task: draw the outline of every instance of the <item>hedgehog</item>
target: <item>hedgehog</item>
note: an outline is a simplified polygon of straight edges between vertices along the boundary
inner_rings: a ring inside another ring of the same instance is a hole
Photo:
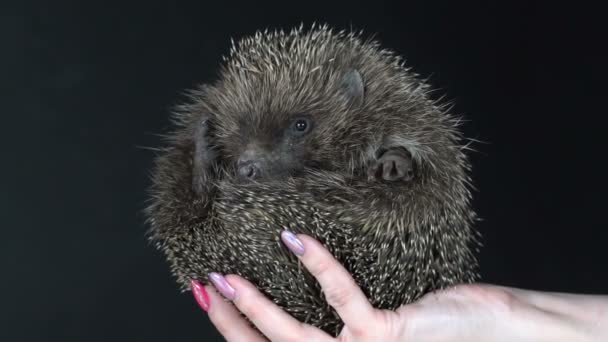
[[[264,31],[232,43],[229,54],[223,58],[218,79],[189,92],[189,99],[173,112],[174,127],[156,158],[146,212],[151,242],[164,253],[181,289],[187,292],[191,279],[207,283],[208,272],[240,275],[253,283],[267,297],[297,319],[337,336],[343,325],[338,315],[327,303],[318,283],[280,242],[280,232],[285,229],[315,237],[346,267],[376,309],[394,309],[412,302],[428,292],[458,284],[474,282],[478,277],[475,253],[479,238],[473,227],[477,217],[471,207],[470,163],[466,155],[468,145],[460,130],[460,118],[450,113],[448,106],[432,98],[430,85],[407,67],[400,56],[359,32],[336,31],[325,25],[314,25],[306,30],[303,26],[289,30]]]

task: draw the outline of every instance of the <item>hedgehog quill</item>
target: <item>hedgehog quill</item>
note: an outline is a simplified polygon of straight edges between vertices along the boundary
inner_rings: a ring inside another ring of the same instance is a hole
[[[175,127],[157,158],[153,174],[150,203],[146,210],[152,242],[166,255],[172,272],[185,291],[193,278],[205,283],[209,272],[233,273],[243,276],[294,317],[337,336],[343,324],[337,314],[328,306],[316,281],[281,244],[279,234],[284,229],[315,236],[348,270],[376,308],[395,309],[430,291],[477,279],[477,264],[473,250],[478,244],[473,224],[476,218],[470,204],[470,168],[458,118],[429,96],[430,88],[394,53],[381,47],[377,42],[363,39],[360,33],[335,32],[326,26],[313,26],[309,29],[299,28],[288,31],[264,31],[234,43],[215,83],[203,85],[191,92],[190,100],[174,113]]]

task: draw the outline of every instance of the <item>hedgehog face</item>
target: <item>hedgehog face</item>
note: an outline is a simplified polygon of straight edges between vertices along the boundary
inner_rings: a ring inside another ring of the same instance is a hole
[[[352,156],[344,152],[361,138],[348,136],[357,130],[353,128],[358,121],[353,115],[360,106],[363,98],[363,81],[358,71],[351,69],[346,71],[334,72],[331,83],[305,77],[285,83],[277,80],[284,80],[289,78],[281,74],[277,75],[269,72],[263,75],[249,74],[236,80],[229,79],[219,83],[211,91],[210,101],[214,109],[209,120],[214,129],[213,145],[225,168],[242,180],[260,180],[299,176],[306,170],[330,170],[345,169]]]
[[[239,135],[241,143],[237,146],[233,146],[229,154],[235,156],[231,162],[234,163],[237,175],[242,179],[256,179],[275,178],[285,176],[295,176],[305,167],[315,167],[312,145],[314,137],[311,133],[314,129],[315,123],[313,117],[309,115],[289,115],[279,122],[264,121],[262,125],[255,127],[245,123],[239,126]]]

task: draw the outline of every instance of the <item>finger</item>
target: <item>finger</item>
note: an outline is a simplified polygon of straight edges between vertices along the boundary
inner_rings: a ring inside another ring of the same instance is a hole
[[[363,336],[375,324],[376,312],[350,274],[321,244],[312,238],[305,235],[296,235],[284,230],[281,235],[283,241],[300,259],[309,272],[317,279],[323,290],[327,301],[337,312],[349,330],[356,336]]]
[[[266,341],[239,313],[237,309],[230,303],[225,300],[213,287],[208,285],[204,287],[208,295],[209,301],[207,312],[211,321],[219,332],[227,341],[261,342]]]
[[[237,308],[267,337],[272,341],[329,341],[331,338],[319,329],[304,324],[298,321],[282,310],[259,292],[250,282],[236,275],[229,275],[225,277],[215,273],[209,276],[215,286],[227,297],[232,300]]]

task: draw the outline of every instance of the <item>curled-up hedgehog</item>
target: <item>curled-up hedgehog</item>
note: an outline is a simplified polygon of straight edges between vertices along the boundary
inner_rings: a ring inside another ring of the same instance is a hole
[[[358,34],[314,26],[307,31],[301,27],[288,32],[279,31],[259,33],[234,43],[215,83],[200,86],[174,114],[175,128],[155,161],[148,214],[152,242],[167,256],[173,274],[185,291],[193,278],[206,284],[209,271],[241,275],[294,317],[337,336],[342,326],[339,316],[326,302],[317,282],[279,241],[283,229],[316,237],[348,270],[376,308],[393,309],[417,299],[429,291],[476,280],[477,265],[472,249],[476,246],[475,215],[471,208],[469,168],[458,119],[429,97],[429,86],[403,65],[401,57]]]

